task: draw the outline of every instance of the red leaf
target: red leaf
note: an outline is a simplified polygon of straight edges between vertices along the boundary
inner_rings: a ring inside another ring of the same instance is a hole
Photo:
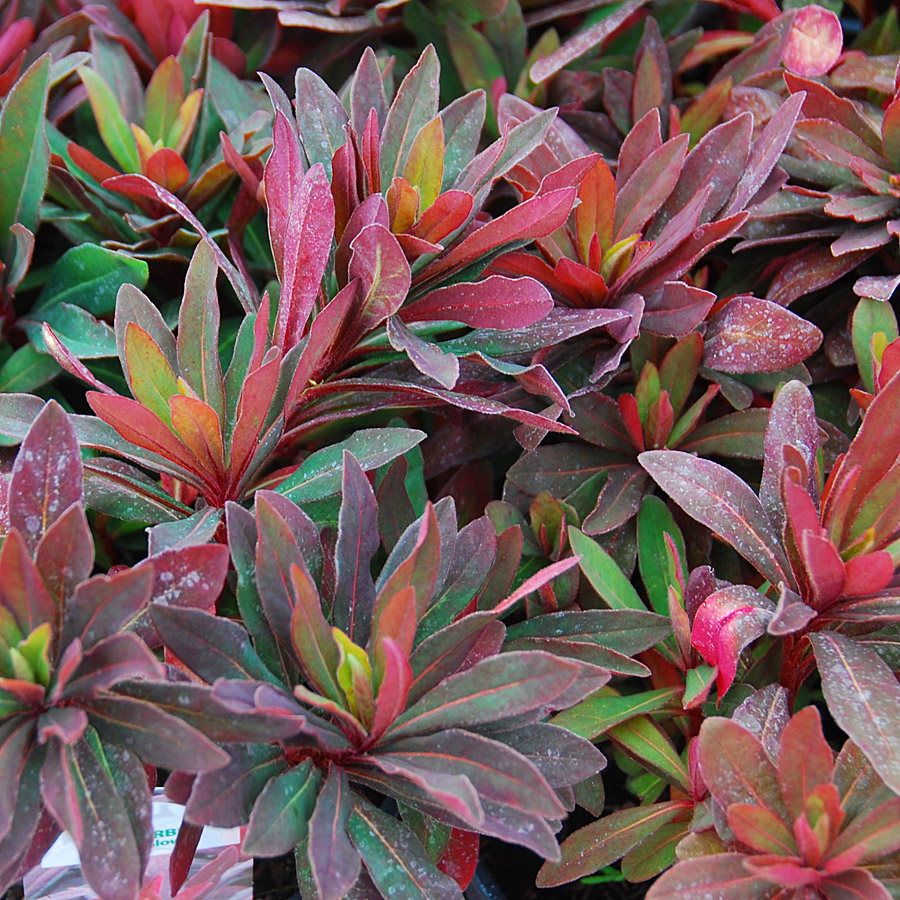
[[[54,401],[49,401],[35,420],[21,445],[16,457],[9,486],[9,524],[21,532],[30,552],[34,553],[40,539],[71,505],[82,499],[82,468],[80,452],[74,429],[65,411]]]
[[[122,437],[139,447],[155,452],[184,468],[194,482],[202,477],[198,469],[198,461],[185,444],[152,412],[139,403],[128,398],[89,391],[86,395],[86,399],[96,414],[115,429]]]
[[[842,49],[842,28],[838,16],[832,11],[816,5],[802,7],[797,13],[785,46],[783,60],[786,67],[794,74],[807,77],[815,77],[823,75],[832,68],[840,56]]]
[[[347,823],[353,808],[353,797],[345,773],[338,766],[331,766],[309,822],[307,850],[310,865],[321,900],[342,900],[357,878],[361,865],[359,855],[350,840],[346,832]]]
[[[435,290],[402,309],[400,315],[404,322],[446,320],[459,321],[472,327],[507,330],[525,328],[544,318],[553,307],[552,297],[544,286],[531,278],[510,279],[499,275],[492,275],[479,282],[457,284]]]
[[[186,164],[175,151],[167,147],[163,147],[153,153],[146,162],[144,166],[144,171],[147,177],[172,193],[176,193],[186,184],[190,177],[190,173]]]
[[[329,182],[321,164],[312,167],[298,182],[296,172],[288,188],[292,191],[287,207],[272,223],[273,228],[279,225],[284,229],[284,253],[282,269],[282,290],[273,339],[275,344],[285,352],[298,343],[304,332],[315,301],[319,294],[322,276],[328,261],[334,229],[335,210]]]
[[[451,831],[449,839],[441,857],[437,864],[438,869],[453,878],[461,890],[465,890],[472,881],[479,858],[480,838],[477,833],[454,827]]]
[[[519,204],[509,211],[479,228],[446,253],[444,257],[424,271],[429,280],[457,268],[474,263],[499,248],[512,242],[521,243],[549,234],[564,224],[576,199],[576,192],[573,187],[538,196]]]
[[[692,644],[710,664],[718,666],[717,686],[720,699],[733,683],[741,653],[753,641],[765,633],[774,611],[774,605],[757,591],[745,585],[732,585],[713,593],[701,604],[695,615],[691,636]]]
[[[782,733],[778,764],[779,781],[787,810],[792,819],[803,814],[806,798],[818,785],[831,783],[834,764],[834,756],[823,735],[820,716],[816,707],[806,707],[793,716]]]
[[[801,362],[817,350],[823,339],[822,332],[810,322],[767,300],[748,296],[731,298],[710,320],[705,339],[703,364],[720,371],[736,374],[779,371]]]

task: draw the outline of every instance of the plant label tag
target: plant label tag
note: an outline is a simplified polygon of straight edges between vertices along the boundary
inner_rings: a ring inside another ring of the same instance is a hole
[[[177,896],[194,900],[252,900],[252,859],[246,858],[238,850],[242,835],[240,828],[222,828],[204,827],[188,878]],[[63,833],[44,856],[40,864],[26,876],[24,884],[26,900],[93,900],[97,896],[85,882],[80,869],[80,857],[76,846],[68,833]],[[184,814],[184,807],[165,798],[160,789],[153,795],[152,810],[153,837],[141,900],[171,900],[168,875],[168,864]]]

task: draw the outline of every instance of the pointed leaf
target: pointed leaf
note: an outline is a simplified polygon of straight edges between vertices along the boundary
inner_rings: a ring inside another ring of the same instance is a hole
[[[346,831],[353,808],[354,799],[344,770],[331,765],[309,821],[307,852],[310,865],[321,900],[341,900],[356,880],[360,870],[359,854],[351,842]]]
[[[344,631],[357,645],[364,646],[368,640],[375,601],[375,586],[371,571],[371,562],[379,544],[378,536],[377,507],[374,492],[362,469],[352,454],[345,450],[343,456],[342,498],[335,555],[335,586],[332,607],[332,620],[334,625]]]
[[[50,400],[35,420],[20,448],[15,461],[10,485],[9,524],[20,531],[32,553],[43,536],[71,505],[82,499],[82,467],[77,438],[67,415],[56,402]]]
[[[666,872],[655,882],[647,896],[649,900],[705,900],[710,897],[719,900],[744,900],[749,897],[759,900],[769,900],[781,891],[780,886],[764,879],[757,874],[749,872],[743,865],[746,855],[738,853],[720,853],[716,855],[699,857],[680,862],[672,869]]]
[[[197,731],[174,717],[145,702],[108,695],[95,699],[82,701],[81,706],[88,714],[91,723],[103,739],[131,750],[143,761],[170,769],[193,772],[215,769],[228,762],[228,755]]]
[[[446,679],[426,694],[400,717],[389,733],[390,739],[413,736],[459,726],[466,727],[497,721],[524,713],[550,703],[575,681],[580,669],[578,665],[538,651],[508,653],[481,661],[469,669]]]
[[[768,518],[757,497],[747,485],[731,472],[718,464],[677,451],[650,451],[639,455],[641,464],[680,507],[728,543],[771,583],[790,582],[789,566]]]
[[[8,267],[13,262],[17,237],[9,229],[18,222],[33,234],[37,233],[39,221],[39,205],[43,197],[47,181],[49,154],[44,119],[50,82],[51,56],[45,53],[18,79],[5,98],[0,116],[0,171],[4,172],[5,184],[0,199],[0,258]]]
[[[900,689],[891,670],[874,651],[844,636],[831,631],[810,635],[822,680],[822,688],[831,713],[839,725],[862,750],[887,785],[896,791],[900,790],[900,726],[893,712],[900,701]]]
[[[332,496],[340,491],[343,473],[343,453],[345,449],[352,454],[364,472],[379,467],[405,453],[426,437],[423,432],[405,428],[375,428],[360,430],[345,440],[312,454],[303,462],[298,470],[278,485],[278,493],[288,497],[296,503],[308,502]]]
[[[401,896],[406,900],[462,900],[462,893],[453,879],[438,870],[414,835],[400,822],[358,797],[347,826],[351,838],[381,896]]]
[[[177,349],[180,374],[197,393],[198,398],[212,407],[221,419],[224,415],[224,391],[218,344],[220,315],[216,289],[217,264],[210,245],[202,240],[193,254],[186,278],[184,294],[179,313]]]
[[[248,855],[264,857],[277,856],[287,853],[305,841],[322,779],[319,771],[309,759],[269,781],[257,799],[242,844],[242,851]]]

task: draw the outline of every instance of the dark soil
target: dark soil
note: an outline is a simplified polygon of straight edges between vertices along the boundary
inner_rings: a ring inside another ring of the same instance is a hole
[[[299,897],[298,893],[293,853],[274,859],[258,859],[254,861],[254,900],[291,900],[295,897]]]

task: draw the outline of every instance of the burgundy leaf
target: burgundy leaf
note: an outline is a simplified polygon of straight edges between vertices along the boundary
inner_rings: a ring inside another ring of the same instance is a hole
[[[766,754],[760,741],[743,727],[730,719],[715,717],[704,721],[700,736],[700,762],[703,778],[714,798],[726,808],[733,803],[748,803],[764,807],[783,815],[785,814],[776,768]]]
[[[82,503],[77,503],[70,506],[47,530],[35,549],[35,563],[43,578],[45,585],[57,605],[62,608],[80,583],[88,579],[94,564],[94,544]]]
[[[459,674],[446,678],[406,711],[388,733],[390,738],[408,737],[460,726],[466,727],[500,721],[541,707],[552,702],[575,681],[580,669],[578,665],[538,651],[508,653],[487,659]]]
[[[789,566],[769,520],[757,497],[747,485],[731,472],[718,464],[677,451],[651,451],[640,454],[639,460],[657,482],[682,509],[717,534],[760,571],[770,583],[789,582]]]
[[[34,738],[34,730],[33,723],[27,719],[13,717],[0,722],[0,766],[5,775],[0,784],[0,838],[5,838],[14,826],[14,814],[17,803],[17,795],[21,776],[28,757],[29,746]]]
[[[514,818],[519,809],[552,818],[564,816],[565,811],[544,778],[534,765],[511,748],[482,736],[455,729],[449,729],[438,734],[392,742],[378,754],[381,759],[436,772],[450,771],[468,778],[482,801],[490,801],[509,808],[506,818]]]
[[[167,649],[205,681],[211,684],[218,678],[261,680],[272,680],[273,676],[259,658],[246,632],[237,622],[199,610],[173,608],[155,604],[150,610],[150,617]]]
[[[387,319],[386,330],[390,345],[396,350],[405,354],[420,372],[446,388],[451,389],[455,386],[459,377],[459,361],[454,355],[444,352],[438,345],[425,340],[406,327],[397,316],[391,316]]]
[[[822,687],[829,710],[837,723],[861,749],[886,784],[896,791],[900,788],[900,727],[895,712],[900,702],[900,688],[891,670],[874,651],[845,636],[832,632],[821,632],[810,635],[822,681]]]
[[[834,756],[823,735],[820,715],[815,707],[806,707],[795,714],[785,728],[782,735],[779,759],[779,777],[782,793],[789,816],[793,819],[803,814],[806,798],[818,785],[831,783],[834,764]]]
[[[823,337],[821,331],[810,322],[767,300],[748,296],[733,297],[710,319],[705,338],[703,364],[717,370],[734,374],[779,371],[801,362],[818,349]]]
[[[360,871],[360,858],[346,832],[348,820],[353,809],[353,798],[345,772],[337,766],[331,766],[329,770],[310,819],[306,852],[321,900],[341,900],[355,881]]]
[[[151,569],[154,578],[150,601],[163,605],[205,609],[211,608],[220,595],[229,563],[228,549],[223,545],[212,544],[169,549],[149,558],[138,565],[135,570]],[[128,627],[150,643],[158,639],[146,608]]]
[[[80,700],[100,695],[120,681],[139,678],[160,679],[165,678],[165,669],[139,638],[132,634],[115,634],[102,640],[84,654],[71,672],[65,673],[65,668],[61,665],[58,681],[51,696],[58,695],[61,700]]]
[[[80,740],[70,747],[51,743],[41,774],[41,794],[48,809],[57,821],[72,837],[80,852],[84,877],[102,900],[137,900],[141,884],[141,860],[132,822],[109,772],[86,741]]]
[[[815,458],[819,445],[819,435],[812,395],[802,383],[795,380],[784,385],[777,394],[771,408],[765,438],[765,456],[760,491],[760,499],[774,526],[780,531],[784,523],[784,513],[780,496],[781,474],[784,467],[784,447],[791,446],[799,452],[807,467],[807,479],[806,488],[809,495],[815,497]]]
[[[776,110],[753,145],[741,178],[721,216],[729,216],[744,209],[763,185],[776,165],[793,131],[794,126],[799,116],[805,95],[801,93],[793,95]]]
[[[18,531],[14,530],[7,535],[0,552],[0,608],[9,612],[22,636],[27,636],[39,626],[49,622],[54,626],[54,631],[58,626],[58,616],[61,611],[47,592],[39,572],[31,558],[25,540]]]
[[[55,401],[49,401],[35,420],[19,449],[13,468],[9,499],[9,524],[20,531],[31,554],[47,530],[71,505],[82,499],[82,472],[81,457],[76,436],[67,414]]]
[[[144,197],[161,202],[184,218],[212,248],[219,266],[225,273],[245,311],[253,312],[256,306],[247,283],[238,270],[228,259],[190,209],[180,200],[170,192],[143,175],[127,174],[104,180],[104,186],[108,189],[125,194],[131,194]]]
[[[745,900],[751,896],[755,900],[770,900],[782,891],[780,886],[745,868],[743,862],[747,857],[739,853],[721,853],[716,855],[693,858],[677,863],[675,867],[663,873],[653,885],[647,895],[648,900],[706,900],[713,897],[717,900]]]
[[[458,321],[476,328],[501,329],[514,329],[525,328],[544,318],[554,305],[546,288],[530,277],[512,279],[497,275],[492,275],[479,282],[457,284],[435,290],[405,307],[400,314],[404,322],[443,320]]]
[[[228,762],[229,757],[226,753],[194,729],[152,705],[135,699],[107,695],[93,700],[83,700],[80,704],[88,714],[91,723],[103,739],[130,750],[143,761],[166,768],[190,772],[201,772],[219,767]]]
[[[211,772],[202,773],[196,778],[186,809],[186,819],[193,822],[202,822],[222,827],[232,827],[246,824],[249,820],[254,803],[270,779],[278,776],[287,768],[282,748],[268,744],[240,743],[223,746],[230,759],[228,764]]]
[[[677,337],[682,337],[688,334],[703,321],[716,299],[715,294],[680,281],[666,281],[660,289],[646,297],[646,304],[641,321],[642,326],[653,333]]]
[[[61,644],[66,647],[73,639],[79,639],[87,650],[101,640],[124,629],[144,610],[151,597],[153,578],[149,568],[125,570],[110,576],[98,575],[79,584],[65,610]]]
[[[284,253],[282,268],[282,289],[273,338],[274,344],[286,352],[298,343],[305,330],[315,301],[319,294],[321,279],[328,260],[334,228],[334,204],[329,184],[322,165],[316,165],[298,179],[296,173],[284,188],[290,192],[287,209],[283,211]]]
[[[88,725],[88,717],[84,711],[76,707],[52,707],[40,716],[37,725],[37,734],[39,742],[44,743],[51,738],[55,738],[63,744],[70,745],[80,739]]]

